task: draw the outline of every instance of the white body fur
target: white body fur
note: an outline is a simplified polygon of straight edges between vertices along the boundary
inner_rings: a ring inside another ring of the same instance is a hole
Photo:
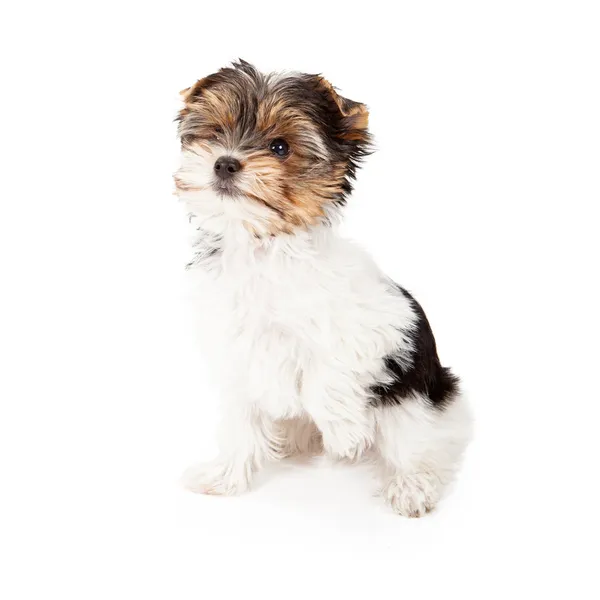
[[[419,517],[434,506],[454,474],[470,435],[470,417],[460,395],[443,410],[433,408],[425,397],[404,398],[399,406],[371,407],[368,386],[386,380],[383,358],[393,351],[411,364],[411,344],[406,335],[417,318],[406,296],[399,294],[364,251],[338,236],[335,226],[320,226],[306,231],[260,238],[248,230],[261,231],[263,208],[243,198],[222,198],[206,187],[215,158],[211,151],[186,152],[177,178],[190,189],[179,193],[202,229],[197,266],[192,272],[202,286],[199,310],[211,334],[211,356],[220,358],[225,414],[221,439],[222,454],[213,462],[188,469],[184,477],[187,488],[205,493],[236,494],[248,489],[254,472],[264,463],[296,452],[314,449],[321,441],[325,451],[334,456],[355,459],[372,450],[380,466],[383,496],[398,513]],[[212,243],[218,243],[219,251],[212,254]]]

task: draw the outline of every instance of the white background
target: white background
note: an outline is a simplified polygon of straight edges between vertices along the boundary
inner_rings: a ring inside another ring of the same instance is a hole
[[[599,417],[598,204],[600,197],[600,24],[598,3],[577,1],[337,2],[148,2],[6,2],[2,11],[0,258],[2,293],[1,329],[0,502],[1,595],[6,600],[58,597],[68,599],[308,598],[598,598],[598,421]],[[387,272],[415,294],[430,316],[443,362],[462,375],[477,417],[476,436],[455,492],[429,517],[413,521],[395,515],[373,496],[370,474],[361,467],[291,463],[266,472],[252,493],[236,499],[196,496],[179,489],[177,480],[186,465],[214,454],[217,396],[207,379],[191,325],[184,266],[190,255],[185,214],[171,190],[178,149],[173,119],[179,107],[177,92],[240,55],[263,70],[291,69],[325,74],[347,97],[368,103],[379,152],[368,159],[348,208],[345,232],[365,244]]]

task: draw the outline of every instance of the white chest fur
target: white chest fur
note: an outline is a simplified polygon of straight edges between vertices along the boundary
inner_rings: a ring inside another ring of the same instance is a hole
[[[342,378],[348,374],[365,386],[381,371],[383,357],[403,344],[402,332],[411,326],[415,315],[403,295],[390,293],[390,285],[364,252],[352,244],[336,236],[331,229],[310,233],[280,238],[259,244],[245,232],[236,231],[224,236],[218,252],[211,259],[213,268],[207,273],[198,267],[207,328],[220,343],[221,381],[225,382],[225,396],[231,401],[255,404],[276,419],[302,413],[312,387],[326,385],[328,378]]]

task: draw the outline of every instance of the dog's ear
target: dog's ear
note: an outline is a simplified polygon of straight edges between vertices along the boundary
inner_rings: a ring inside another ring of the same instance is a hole
[[[180,95],[181,99],[184,103],[188,103],[201,94],[203,88],[207,86],[208,82],[208,78],[206,77],[199,80],[192,86],[180,91]]]
[[[317,88],[326,100],[330,110],[337,114],[340,125],[340,137],[349,141],[367,141],[368,137],[368,127],[369,113],[366,105],[351,100],[344,97],[339,94],[331,83],[321,76],[315,76],[314,80]]]

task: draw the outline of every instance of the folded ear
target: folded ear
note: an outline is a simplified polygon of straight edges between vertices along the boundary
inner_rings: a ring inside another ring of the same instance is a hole
[[[362,140],[367,133],[369,113],[367,108],[364,104],[350,100],[338,94],[336,90],[331,83],[321,76],[317,76],[317,83],[318,87],[328,100],[331,106],[335,108],[341,121],[342,137],[348,140]]]
[[[207,77],[199,80],[192,86],[180,91],[180,96],[183,102],[186,103],[192,100],[200,94],[202,89],[206,86],[207,82]]]

